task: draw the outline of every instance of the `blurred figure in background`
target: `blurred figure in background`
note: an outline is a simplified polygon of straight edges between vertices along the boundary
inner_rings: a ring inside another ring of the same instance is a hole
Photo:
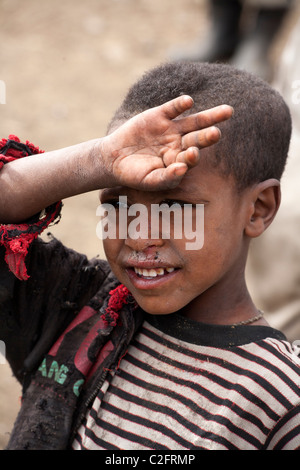
[[[230,62],[237,67],[247,70],[256,74],[269,81],[272,75],[272,71],[268,58],[269,49],[282,24],[283,20],[290,9],[292,0],[208,0],[208,4],[211,24],[206,40],[199,42],[189,50],[181,51],[175,51],[172,55],[173,60],[187,60],[209,62]]]
[[[300,203],[300,67],[299,55],[300,47],[300,16],[285,46],[283,54],[280,60],[278,69],[275,73],[273,86],[282,94],[290,108],[293,122],[293,130],[288,162],[281,184],[282,188],[282,201],[275,222],[259,239],[253,241],[248,262],[248,269],[249,285],[251,291],[251,280],[256,281],[252,294],[259,308],[265,310],[266,316],[273,327],[278,328],[285,333],[290,342],[296,341],[300,346]]]

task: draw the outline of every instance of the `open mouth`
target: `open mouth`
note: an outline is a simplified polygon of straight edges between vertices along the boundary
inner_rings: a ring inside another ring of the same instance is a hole
[[[161,268],[152,268],[148,269],[144,268],[140,268],[134,267],[134,271],[137,276],[147,279],[151,279],[155,278],[159,276],[163,276],[167,274],[169,274],[175,271],[175,268],[171,267],[165,268],[159,267]]]
[[[180,269],[173,267],[138,267],[134,266],[126,269],[129,278],[134,286],[139,289],[150,289],[162,286],[173,278]]]

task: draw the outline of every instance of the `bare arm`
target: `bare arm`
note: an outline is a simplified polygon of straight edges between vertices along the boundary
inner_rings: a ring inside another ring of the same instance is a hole
[[[44,208],[57,201],[78,194],[106,187],[123,185],[145,190],[165,189],[176,186],[189,168],[195,166],[198,162],[200,149],[213,144],[219,140],[220,134],[215,124],[230,118],[233,110],[228,106],[221,106],[201,113],[179,118],[182,113],[192,108],[193,102],[189,96],[182,96],[161,106],[146,111],[134,117],[108,136],[47,153],[35,155],[14,161],[5,165],[0,173],[0,223],[14,223],[19,222],[37,213]]]
[[[68,197],[95,189],[96,185],[92,178],[98,168],[93,168],[93,165],[98,166],[95,156],[100,154],[98,149],[100,138],[69,147],[16,160],[5,165],[0,173],[0,189],[1,193],[0,204],[0,223],[17,223],[37,213],[51,204]]]

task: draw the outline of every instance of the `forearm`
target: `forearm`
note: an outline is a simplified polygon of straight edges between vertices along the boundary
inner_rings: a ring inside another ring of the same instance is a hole
[[[47,153],[34,155],[16,160],[5,165],[0,172],[0,223],[17,223],[37,213],[51,204],[71,196],[103,187],[109,184],[101,157],[101,149],[102,139],[97,139]]]
[[[220,139],[220,132],[213,125],[231,118],[232,108],[228,106],[221,106],[205,111],[175,119],[193,106],[192,98],[188,96],[181,96],[169,102],[135,116],[116,128],[114,132],[101,139],[96,139],[63,149],[19,159],[5,164],[0,173],[0,224],[21,222],[52,204],[68,197],[97,189],[114,186],[128,186],[134,189],[155,191],[172,188],[178,185],[188,169],[196,165],[199,159],[200,149],[214,144]]]

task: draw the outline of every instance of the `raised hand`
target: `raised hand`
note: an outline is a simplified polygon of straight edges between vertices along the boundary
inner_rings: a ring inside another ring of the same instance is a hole
[[[232,114],[232,108],[225,105],[195,114],[181,116],[185,111],[189,111],[194,104],[190,96],[182,96],[159,107],[147,110],[127,121],[106,137],[95,139],[68,147],[20,159],[6,164],[0,171],[1,196],[0,201],[0,223],[15,223],[26,219],[59,200],[92,190],[121,185],[143,190],[161,190],[174,187],[179,184],[187,170],[196,165],[200,157],[200,150],[217,142],[220,137],[220,132],[214,125],[229,118]]]
[[[213,145],[220,139],[220,131],[214,125],[230,118],[233,112],[232,107],[225,105],[219,106],[199,113],[181,116],[185,112],[191,109],[193,105],[193,100],[190,96],[184,95],[155,108],[150,109],[130,119],[103,140],[102,155],[106,166],[114,185],[122,185],[143,190],[154,190],[171,188],[179,184],[182,178],[188,169],[196,165],[200,157],[200,149]]]

